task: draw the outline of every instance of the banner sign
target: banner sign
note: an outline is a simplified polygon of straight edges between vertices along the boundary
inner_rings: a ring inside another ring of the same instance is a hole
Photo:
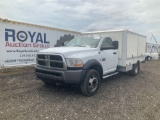
[[[0,34],[0,38],[1,42],[0,49],[1,53],[0,58],[1,62],[0,60],[1,67],[10,66],[20,65],[29,64],[35,64],[36,60],[36,55],[38,51],[52,47],[57,46],[61,46],[62,42],[68,41],[70,40],[79,34],[75,32],[75,33],[67,31],[50,30],[48,29],[41,28],[29,26],[15,25],[4,23],[0,23],[0,29],[1,27]],[[63,40],[60,39],[62,38]]]

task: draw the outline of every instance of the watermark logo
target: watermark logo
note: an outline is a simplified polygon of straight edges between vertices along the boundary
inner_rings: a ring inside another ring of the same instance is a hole
[[[11,41],[16,42],[16,40],[20,41],[21,42],[30,41],[32,43],[43,43],[48,44],[51,42],[47,41],[46,34],[46,33],[35,32],[27,31],[28,32],[24,31],[19,31],[17,32],[13,29],[5,29],[5,41],[8,41],[6,42]]]

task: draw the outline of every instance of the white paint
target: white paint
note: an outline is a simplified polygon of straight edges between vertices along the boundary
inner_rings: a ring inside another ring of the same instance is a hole
[[[160,54],[160,44],[147,43],[146,46],[146,56],[151,56],[153,60],[154,59],[158,59]]]
[[[133,64],[137,62],[139,59],[139,61],[143,61],[144,60],[146,44],[146,37],[142,35],[126,30],[112,30],[110,31],[99,31],[83,33],[85,35],[105,35],[110,37],[114,40],[112,41],[117,41],[119,42],[118,55],[118,65],[121,66],[126,67],[126,65]],[[112,60],[109,64],[112,64]]]

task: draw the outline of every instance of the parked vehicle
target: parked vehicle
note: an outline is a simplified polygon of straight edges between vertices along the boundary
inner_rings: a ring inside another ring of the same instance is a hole
[[[145,60],[149,61],[152,60],[158,60],[159,59],[160,49],[160,44],[155,43],[157,44],[153,43],[146,43],[146,49]]]
[[[146,61],[150,61],[154,58],[150,55],[146,55],[145,59]]]
[[[140,62],[144,61],[145,53],[146,41],[146,37],[130,31],[126,30],[119,30],[115,31],[107,31],[97,32],[83,33],[82,36],[77,37],[68,42],[64,47],[58,47],[50,48],[40,51],[37,55],[36,76],[42,80],[46,84],[58,82],[69,83],[79,83],[82,93],[87,96],[91,96],[95,94],[99,88],[102,79],[103,79],[116,74],[120,72],[129,72],[133,76],[138,74],[140,69]]]

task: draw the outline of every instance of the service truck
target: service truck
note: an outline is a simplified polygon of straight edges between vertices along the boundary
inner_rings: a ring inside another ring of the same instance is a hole
[[[140,63],[144,60],[145,56],[146,38],[145,36],[126,30],[113,30],[109,31],[91,32],[86,33],[82,33],[82,35],[73,39],[63,46],[59,47],[49,48],[38,52],[37,57],[36,70],[36,76],[41,79],[44,83],[48,84],[57,82],[68,83],[79,83],[80,87],[82,93],[87,96],[91,96],[95,94],[99,88],[102,79],[106,78],[110,76],[115,75],[120,72],[129,72],[133,76],[138,74],[140,69]]]

